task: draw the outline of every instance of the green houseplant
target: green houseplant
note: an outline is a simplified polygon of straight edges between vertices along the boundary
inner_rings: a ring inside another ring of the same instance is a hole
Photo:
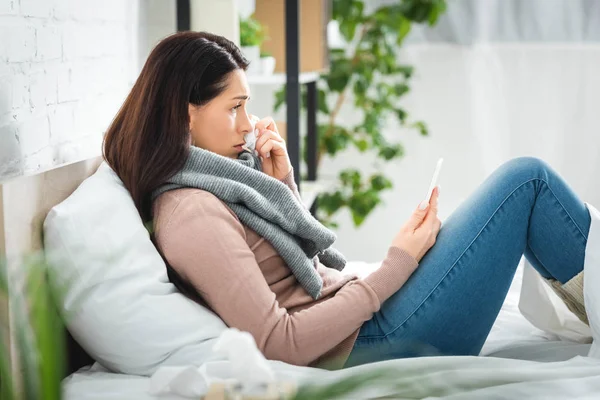
[[[251,15],[249,17],[245,18],[240,17],[240,44],[242,47],[255,46],[260,46],[266,37],[265,30],[263,26]]]
[[[340,32],[351,47],[350,52],[343,48],[331,49],[330,71],[320,76],[318,83],[318,100],[319,120],[325,122],[318,125],[319,138],[317,164],[325,154],[333,158],[352,146],[362,152],[373,152],[379,160],[389,161],[403,156],[404,151],[401,143],[388,141],[381,131],[387,118],[396,118],[402,127],[414,129],[425,137],[429,131],[424,121],[413,121],[399,102],[410,90],[410,80],[414,72],[412,66],[399,64],[397,54],[411,28],[411,23],[425,23],[433,26],[446,8],[446,0],[401,0],[393,4],[382,6],[370,13],[365,13],[364,0],[333,0],[332,18],[339,23]],[[342,208],[349,208],[355,226],[360,226],[368,215],[381,203],[380,193],[393,187],[391,180],[380,172],[365,176],[357,169],[347,169],[340,172],[338,189],[319,194],[317,216],[323,223],[335,227],[334,215]],[[352,127],[340,121],[340,112],[346,98],[353,94],[354,108],[362,113],[362,121]],[[276,93],[275,111],[285,102],[285,88]]]
[[[251,74],[257,74],[262,72],[260,49],[261,45],[266,38],[266,31],[262,24],[251,15],[246,18],[240,17],[240,46],[242,51],[246,57],[250,61],[250,65],[248,71]]]

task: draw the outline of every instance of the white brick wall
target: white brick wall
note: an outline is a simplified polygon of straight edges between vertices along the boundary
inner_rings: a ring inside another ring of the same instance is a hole
[[[101,154],[101,141],[105,131],[131,87],[149,51],[159,39],[176,30],[175,0],[105,0],[101,2],[90,0],[0,0],[0,182],[18,176],[31,174]]]

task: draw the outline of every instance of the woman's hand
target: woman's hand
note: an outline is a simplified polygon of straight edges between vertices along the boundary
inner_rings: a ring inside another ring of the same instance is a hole
[[[258,131],[256,145],[255,147],[262,160],[262,168],[263,172],[276,179],[281,180],[288,175],[292,168],[291,162],[288,155],[285,141],[279,134],[277,127],[272,117],[265,117],[256,123],[255,127]]]
[[[401,229],[393,241],[392,245],[402,249],[412,256],[419,262],[431,247],[435,244],[437,236],[441,227],[441,222],[437,215],[438,209],[439,187],[436,187],[433,192],[428,207],[422,210],[417,207],[410,218]]]

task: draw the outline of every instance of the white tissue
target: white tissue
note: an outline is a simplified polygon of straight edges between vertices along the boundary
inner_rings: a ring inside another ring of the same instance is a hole
[[[152,375],[150,383],[150,394],[159,395],[170,393],[185,397],[197,398],[206,394],[213,383],[224,383],[232,386],[239,387],[239,392],[245,395],[259,395],[265,392],[269,384],[275,382],[275,374],[257,347],[253,337],[247,332],[242,332],[235,328],[231,328],[224,331],[217,339],[213,349],[217,353],[226,356],[229,361],[218,361],[208,362],[200,367],[193,366],[181,367],[161,367]]]
[[[255,148],[257,135],[257,130],[256,128],[253,132],[249,133],[244,136],[244,141],[246,142],[244,146],[241,146],[245,149],[251,152],[256,152]]]
[[[166,394],[170,393],[185,397],[197,397],[206,394],[212,381],[205,375],[204,367],[189,366],[187,367],[160,367],[151,377],[149,390],[151,394],[156,395]]]
[[[242,393],[247,394],[253,394],[264,390],[269,383],[275,382],[275,375],[262,353],[258,349],[254,340],[251,334],[234,328],[230,328],[222,333],[219,337],[213,349],[216,352],[226,356],[231,363],[231,371],[234,378],[239,381],[242,387]]]
[[[253,116],[251,117],[252,131],[244,136],[245,145],[242,147],[251,152],[256,152],[255,148],[258,131],[259,130],[255,128],[256,123],[260,121],[259,117]]]
[[[258,129],[255,128],[256,123],[261,120],[257,117],[252,115],[251,120],[253,130],[249,133],[244,136],[245,145],[241,147],[253,153],[253,154],[258,155],[258,151],[256,149],[256,142],[258,133]],[[270,155],[270,151],[266,156],[268,158]]]

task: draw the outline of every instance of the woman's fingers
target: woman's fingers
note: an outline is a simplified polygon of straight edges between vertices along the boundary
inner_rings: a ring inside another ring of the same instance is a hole
[[[260,132],[257,138],[256,144],[256,148],[258,149],[264,145],[264,144],[270,140],[274,140],[282,143],[286,143],[285,142],[281,136],[275,132],[269,130],[265,130],[261,132]]]
[[[287,150],[285,144],[280,141],[274,139],[270,139],[259,147],[256,147],[257,150],[262,157],[266,158],[270,157],[271,151],[275,156],[280,155],[285,155]]]
[[[433,191],[430,201],[430,205],[425,218],[424,223],[433,226],[434,223],[437,218],[438,210],[438,208],[439,188],[436,186]]]
[[[256,128],[261,132],[264,130],[269,130],[274,132],[279,136],[278,128],[277,127],[272,117],[269,116],[262,119],[256,123],[255,128]]]

